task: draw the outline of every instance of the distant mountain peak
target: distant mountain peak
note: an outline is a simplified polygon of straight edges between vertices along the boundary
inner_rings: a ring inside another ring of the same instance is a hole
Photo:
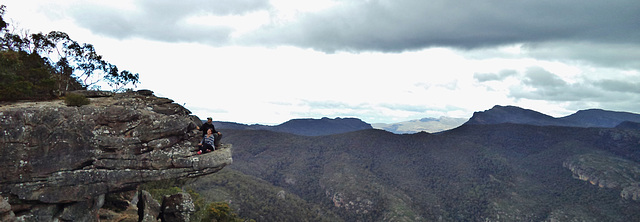
[[[466,124],[493,124],[510,123],[543,126],[559,126],[582,127],[594,127],[613,128],[626,121],[635,122],[640,122],[640,114],[636,114],[627,112],[609,111],[601,109],[592,109],[580,110],[573,114],[565,117],[557,118],[532,110],[514,106],[503,106],[497,105],[486,111],[475,112]]]
[[[535,125],[556,125],[556,118],[536,111],[515,106],[503,106],[497,105],[492,108],[485,111],[475,112],[468,122],[465,124],[490,124],[511,123],[515,123]]]
[[[334,119],[324,117],[320,119],[313,119],[309,118],[301,119],[293,119],[277,126],[273,130],[275,131],[286,132],[300,135],[317,136],[335,134],[343,133],[374,128],[371,125],[357,118],[342,118],[338,117]]]
[[[438,118],[429,117],[420,119],[412,120],[401,122],[388,124],[384,123],[375,123],[371,125],[375,128],[384,130],[398,134],[410,134],[422,132],[436,133],[452,129],[458,127],[467,121],[469,119],[463,118],[456,118],[450,117],[442,116]]]
[[[423,118],[418,121],[422,122],[429,122],[438,121],[438,120],[437,118],[427,117],[428,118]]]
[[[615,127],[621,123],[626,121],[635,122],[640,122],[640,115],[632,113],[626,112],[615,111],[611,111],[600,109],[589,109],[585,110],[581,110],[571,115],[560,118],[567,121],[576,122],[581,122],[582,126],[591,127],[606,127],[610,128]]]

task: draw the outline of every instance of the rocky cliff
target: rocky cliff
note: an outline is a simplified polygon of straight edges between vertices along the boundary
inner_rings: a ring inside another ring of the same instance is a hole
[[[194,152],[200,135],[196,128],[201,122],[197,117],[190,115],[190,111],[168,99],[156,97],[151,91],[144,90],[120,94],[84,92],[90,99],[91,104],[79,107],[66,106],[63,100],[52,101],[3,104],[0,109],[0,194],[11,206],[11,211],[19,220],[32,221],[96,221],[97,210],[103,205],[105,194],[135,189],[139,184],[156,180],[193,177],[214,173],[232,162],[230,144],[209,154],[198,155]]]
[[[604,188],[616,189],[621,190],[620,196],[625,199],[631,199],[636,201],[640,201],[640,164],[629,160],[609,155],[592,153],[573,156],[567,159],[562,165],[571,170],[575,178],[580,180],[587,181],[591,184]]]

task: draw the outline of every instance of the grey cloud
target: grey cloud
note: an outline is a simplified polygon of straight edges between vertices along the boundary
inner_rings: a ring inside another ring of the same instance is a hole
[[[516,99],[521,99],[540,100],[561,102],[571,108],[576,110],[590,108],[604,108],[612,110],[623,110],[633,112],[640,112],[640,107],[636,106],[640,101],[640,82],[636,81],[626,81],[609,79],[601,80],[591,80],[586,77],[575,83],[567,83],[554,74],[537,66],[529,69],[523,74],[522,85],[512,86],[510,89],[509,96]]]
[[[598,89],[590,84],[579,83],[569,84],[553,73],[539,67],[530,67],[524,74],[521,81],[522,85],[514,86],[510,88],[509,96],[518,99],[528,99],[554,101],[570,101],[593,100],[598,100],[602,97],[602,93],[597,90]]]
[[[495,81],[501,81],[507,78],[508,77],[517,75],[517,71],[513,70],[503,70],[498,73],[475,73],[473,78],[480,82]]]
[[[458,81],[456,80],[452,81],[451,81],[447,83],[441,84],[439,85],[442,87],[446,89],[453,90],[459,89],[458,88]]]
[[[560,42],[529,43],[522,46],[524,47],[526,54],[537,58],[550,60],[559,59],[567,61],[574,61],[595,64],[599,66],[612,67],[624,69],[640,69],[640,45],[636,43],[623,42],[613,43],[573,42],[558,41]]]
[[[553,88],[566,87],[567,83],[556,75],[542,68],[538,67],[532,67],[527,70],[523,84],[536,87]]]
[[[214,1],[202,0],[184,0],[177,2],[173,0],[153,0],[155,1],[138,0],[137,3],[143,10],[171,17],[173,15],[189,15],[193,13],[209,13],[217,15],[222,15],[243,14],[254,11],[269,8],[271,4],[266,0],[218,0]]]
[[[516,43],[571,42],[634,44],[640,43],[640,4],[635,0],[604,1],[594,0],[574,0],[560,1],[542,0],[508,1],[496,0],[474,1],[450,0],[405,0],[389,1],[374,0],[370,1],[345,1],[331,9],[314,13],[304,14],[296,21],[276,21],[234,42],[255,45],[289,45],[314,49],[328,52],[341,51],[375,51],[396,52],[440,46],[471,49]],[[95,32],[119,38],[138,37],[164,41],[194,41],[217,45],[228,44],[231,28],[194,27],[180,22],[192,15],[240,15],[259,10],[271,11],[269,0],[232,0],[216,1],[190,0],[177,2],[168,0],[154,1],[134,1],[137,11],[125,11],[88,4],[74,8],[76,20],[83,26]],[[163,35],[171,36],[162,39]]]
[[[640,94],[640,82],[635,82],[616,80],[602,80],[595,83],[594,84],[599,87],[600,87],[605,90],[615,92],[631,93]]]
[[[540,87],[533,90],[529,90],[518,87],[512,87],[510,90],[509,96],[518,99],[529,99],[536,100],[557,101],[565,102],[588,101],[605,101],[605,96],[601,93],[589,86],[581,85],[577,84],[561,88],[557,87]]]
[[[400,0],[396,1],[344,1],[340,8],[320,13],[307,15],[297,22],[271,26],[258,33],[256,38],[251,40],[259,44],[295,45],[329,52],[338,51],[390,51],[394,52],[420,49],[433,46],[445,46],[469,49],[515,43],[555,41],[622,42],[637,44],[640,39],[640,23],[636,23],[640,6],[635,0],[609,2],[603,1],[580,1],[576,0],[562,1],[510,1],[490,0],[486,1],[434,0],[429,1],[415,0]]]
[[[573,110],[578,110],[592,108],[601,108],[609,110],[620,111],[625,111],[629,112],[640,113],[640,106],[636,105],[640,103],[640,93],[630,93],[622,94],[618,92],[605,89],[601,88],[596,84],[595,88],[592,89],[592,93],[598,95],[585,98],[581,100],[576,100],[568,101],[568,105],[567,107]]]
[[[155,1],[147,1],[139,0],[134,2],[135,10],[129,11],[85,3],[71,9],[75,20],[82,26],[96,33],[121,39],[137,37],[169,42],[200,42],[213,45],[223,45],[229,43],[229,35],[233,32],[233,28],[225,26],[214,27],[210,26],[201,26],[185,23],[186,19],[192,16],[211,15],[228,15],[237,14],[241,15],[250,12],[263,9],[268,9],[270,6],[267,0],[234,0],[216,1],[190,0],[177,2],[165,0]]]

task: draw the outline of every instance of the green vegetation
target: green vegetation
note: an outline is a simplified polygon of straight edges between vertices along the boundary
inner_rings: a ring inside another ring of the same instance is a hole
[[[236,215],[232,210],[227,203],[221,202],[217,202],[213,203],[210,203],[207,207],[207,217],[202,221],[208,221],[229,222],[241,222],[245,221],[243,220]]]
[[[10,24],[6,23],[3,17],[6,8],[3,4],[0,8],[0,101],[33,100],[42,100],[53,99],[63,95],[68,91],[88,88],[99,89],[99,83],[106,83],[116,91],[125,90],[124,86],[135,85],[139,82],[139,75],[125,70],[120,71],[118,67],[102,59],[91,44],[79,43],[71,39],[65,32],[53,31],[46,34],[40,33],[33,34],[19,33],[15,31],[11,32],[7,28]],[[15,26],[12,30],[18,30]]]
[[[227,130],[225,141],[234,144],[234,163],[217,174],[201,178],[189,184],[205,198],[228,202],[233,209],[240,209],[237,214],[246,218],[278,220],[293,215],[308,221],[327,220],[340,221],[515,221],[575,220],[596,221],[635,221],[640,219],[640,203],[620,198],[621,188],[602,188],[574,178],[570,169],[563,166],[564,162],[579,155],[604,153],[633,161],[638,156],[637,145],[640,134],[612,129],[528,126],[509,124],[464,126],[438,135],[425,134],[397,135],[377,130],[367,130],[337,135],[310,137],[263,131]],[[600,161],[601,169],[624,166]],[[286,198],[278,200],[277,192],[285,193]],[[291,206],[306,206],[294,210]],[[322,212],[320,217],[315,212]]]
[[[220,202],[206,203],[204,198],[194,190],[190,188],[180,188],[188,181],[166,180],[161,181],[156,181],[147,183],[141,186],[140,189],[148,191],[155,200],[161,203],[164,196],[185,192],[190,195],[194,204],[196,211],[191,217],[191,221],[207,221],[230,222],[240,222],[245,220],[239,217],[232,210],[227,203]]]
[[[6,28],[8,24],[5,22],[1,15],[4,15],[6,7],[7,6],[1,5],[0,6],[0,30],[2,30]]]
[[[242,218],[252,219],[258,221],[341,221],[336,215],[324,211],[315,205],[308,203],[296,195],[283,191],[283,188],[271,185],[265,181],[251,176],[245,175],[234,170],[225,168],[217,173],[199,178],[186,185],[186,187],[195,189],[207,202],[222,203],[226,203]]]
[[[88,105],[90,102],[88,98],[87,98],[83,95],[71,93],[68,93],[65,97],[65,104],[68,106],[75,106],[79,107],[84,105]]]
[[[48,99],[56,98],[56,80],[52,74],[53,68],[47,64],[45,60],[37,54],[31,54],[21,51],[5,50],[7,51],[0,51],[0,101],[13,101],[27,99],[43,100]],[[77,85],[73,85],[72,89],[80,88]]]

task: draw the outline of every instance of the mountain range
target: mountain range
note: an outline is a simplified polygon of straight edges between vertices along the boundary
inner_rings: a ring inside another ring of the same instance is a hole
[[[555,118],[535,111],[512,106],[498,106],[475,114],[465,123],[452,129],[434,133],[399,134],[377,129],[359,119],[349,118],[296,119],[276,126],[247,125],[232,123],[216,123],[224,133],[223,146],[213,152],[200,155],[196,152],[200,134],[196,129],[201,120],[170,99],[155,97],[150,90],[91,96],[91,104],[79,107],[65,105],[61,100],[2,104],[4,138],[0,139],[1,161],[0,221],[97,221],[121,221],[125,218],[149,221],[161,215],[170,216],[173,211],[148,213],[162,203],[165,209],[171,201],[160,200],[166,194],[180,192],[183,216],[197,209],[195,218],[206,218],[205,214],[231,207],[241,218],[259,221],[640,221],[640,125],[638,114],[593,109],[581,111],[566,117]],[[134,196],[147,200],[155,197],[156,201],[144,201],[132,205]],[[209,205],[205,202],[224,202]]]
[[[510,123],[543,126],[593,127],[613,128],[623,123],[626,127],[639,128],[633,123],[640,123],[640,115],[628,112],[610,111],[599,109],[580,110],[573,114],[563,117],[557,118],[536,111],[515,106],[503,106],[497,105],[488,110],[475,112],[470,119],[446,117],[434,118],[426,118],[389,124],[381,123],[370,124],[356,118],[337,118],[333,119],[325,117],[320,119],[293,119],[278,125],[272,126],[256,124],[250,125],[231,122],[214,121],[215,126],[219,129],[252,130],[264,130],[289,133],[307,136],[316,136],[336,134],[368,129],[380,129],[398,134],[409,134],[423,132],[436,133],[452,129],[465,124],[493,124]]]
[[[498,106],[476,114],[463,125],[437,134],[426,133],[398,134],[376,129],[365,129],[320,136],[303,136],[293,132],[226,128],[223,143],[233,143],[233,163],[219,173],[200,178],[187,185],[203,195],[209,201],[226,201],[241,217],[263,221],[640,221],[640,131],[637,127],[638,114],[600,110],[587,110],[562,118],[556,118],[534,111],[511,106]],[[337,125],[343,119],[323,120]],[[319,120],[304,120],[296,123],[310,123]]]
[[[599,109],[595,109],[581,110],[568,116],[557,118],[535,111],[514,106],[494,106],[492,109],[481,112],[475,112],[471,118],[466,124],[488,124],[513,123],[543,126],[560,126],[583,127],[604,127],[608,128],[615,127],[626,121],[633,122],[640,122],[640,115],[627,112],[610,111]]]
[[[421,132],[434,133],[445,131],[459,126],[465,123],[469,119],[463,118],[455,118],[442,116],[438,118],[424,118],[420,119],[388,124],[382,123],[376,123],[372,124],[373,128],[385,130],[391,132],[398,134],[408,134]]]
[[[343,133],[367,129],[372,129],[371,125],[357,118],[337,118],[333,119],[325,117],[320,119],[293,119],[281,124],[273,126],[263,125],[257,124],[249,125],[231,122],[213,121],[217,129],[255,130],[265,130],[277,132],[283,132],[307,136],[318,136]]]

